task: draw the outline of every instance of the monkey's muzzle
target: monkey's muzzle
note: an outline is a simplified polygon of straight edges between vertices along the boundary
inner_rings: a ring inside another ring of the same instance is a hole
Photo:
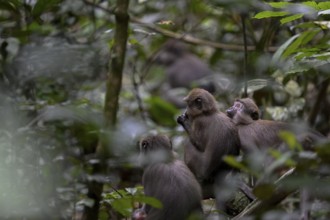
[[[233,117],[235,114],[235,110],[232,108],[230,108],[226,110],[226,113],[229,118],[233,118]]]
[[[186,113],[183,113],[183,114],[177,117],[177,123],[183,126],[186,120],[188,120],[188,117]]]

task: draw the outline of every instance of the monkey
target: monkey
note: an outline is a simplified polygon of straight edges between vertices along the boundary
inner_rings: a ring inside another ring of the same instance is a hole
[[[187,97],[183,99],[187,102],[187,107],[185,113],[177,118],[177,122],[183,126],[188,135],[193,148],[185,149],[184,155],[185,161],[190,169],[195,173],[198,180],[205,180],[222,169],[226,170],[229,168],[221,158],[226,155],[239,155],[240,143],[236,127],[228,117],[217,109],[215,97],[207,91],[196,87],[195,89],[191,90]]]
[[[247,153],[251,152],[255,150],[264,150],[270,147],[274,147],[282,151],[286,150],[283,144],[283,140],[279,136],[279,131],[288,131],[292,132],[297,135],[297,139],[300,143],[304,150],[311,150],[316,142],[324,138],[324,136],[315,130],[303,128],[302,129],[289,123],[276,121],[266,120],[260,119],[260,112],[258,107],[251,98],[244,98],[242,99],[237,99],[231,107],[226,110],[227,116],[231,118],[238,128],[239,135],[242,149],[243,152]]]
[[[171,88],[179,88],[177,87],[191,88],[195,82],[203,78],[212,74],[212,72],[209,68],[207,64],[205,63],[195,55],[190,52],[189,51],[184,43],[180,41],[175,39],[171,39],[166,42],[156,57],[155,62],[165,67],[165,72],[167,80]],[[197,85],[211,92],[214,92],[214,87],[210,81],[207,85]]]
[[[184,108],[185,104],[182,98],[184,97],[178,97],[178,88],[182,88],[189,89],[196,87],[205,89],[212,93],[216,91],[215,85],[211,79],[214,75],[208,65],[195,55],[189,51],[186,45],[182,42],[178,40],[174,39],[170,39],[164,44],[154,57],[154,63],[164,67],[165,77],[165,81],[159,86],[157,88],[163,99],[171,103],[175,106],[179,108]]]
[[[204,198],[216,197],[216,200],[218,208],[227,208],[223,197],[214,192],[214,190],[218,184],[223,182],[226,175],[235,170],[223,160],[223,157],[229,155],[238,156],[240,151],[240,142],[237,129],[231,119],[217,109],[216,101],[213,95],[204,89],[196,88],[191,90],[186,98],[184,99],[187,104],[187,107],[184,113],[177,118],[177,122],[182,126],[188,135],[189,138],[185,141],[184,150],[184,160],[188,167],[194,174],[202,186]],[[247,185],[242,185],[244,182],[238,182],[237,185],[252,201],[255,198],[250,189],[246,190]]]
[[[193,174],[182,160],[176,159],[173,151],[172,150],[172,143],[168,137],[164,135],[151,135],[141,139],[139,143],[140,154],[144,160],[143,161],[144,170],[142,180],[142,184],[144,187],[145,195],[154,197],[162,202],[163,208],[159,209],[146,205],[145,210],[147,216],[146,220],[183,220],[192,215],[202,216],[202,212],[201,199],[202,201],[201,189],[199,184]]]
[[[260,120],[260,112],[258,107],[252,99],[248,98],[244,98],[242,99],[237,99],[231,107],[225,111],[237,126],[243,152],[248,154],[254,151],[264,151],[272,147],[281,151],[282,152],[288,151],[288,149],[279,136],[279,131],[292,131],[296,136],[297,140],[301,145],[304,150],[313,151],[315,144],[326,138],[322,134],[314,130],[305,128],[299,129],[288,123],[268,120]],[[300,203],[302,208],[301,219],[308,219],[309,211],[306,207],[306,204],[310,198],[310,194],[306,188],[302,187],[301,189],[301,201]],[[268,164],[273,161],[267,156],[264,161]],[[257,180],[257,185],[264,180]]]

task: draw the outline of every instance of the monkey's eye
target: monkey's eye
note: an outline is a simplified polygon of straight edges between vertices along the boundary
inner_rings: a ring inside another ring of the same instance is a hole
[[[258,112],[252,112],[251,114],[251,118],[254,120],[258,120],[259,119],[259,115]]]
[[[147,141],[143,141],[141,144],[142,150],[147,150],[148,146],[148,142]]]
[[[202,109],[202,99],[201,98],[197,98],[194,100],[194,104],[197,109]]]
[[[198,98],[194,101],[196,101],[196,103],[202,103],[202,99],[200,98]]]
[[[234,104],[234,107],[237,108],[241,108],[241,103],[238,102]]]

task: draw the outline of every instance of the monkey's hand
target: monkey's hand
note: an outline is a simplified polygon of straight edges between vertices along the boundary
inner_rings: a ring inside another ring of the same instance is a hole
[[[183,128],[185,123],[188,119],[188,118],[186,114],[185,113],[177,117],[177,123],[183,126]]]
[[[191,125],[190,127],[191,124],[187,114],[185,113],[177,117],[177,123],[181,125],[185,130],[189,135],[191,128],[190,130]]]
[[[132,219],[135,220],[142,220],[146,219],[147,215],[143,208],[135,210],[132,216]]]

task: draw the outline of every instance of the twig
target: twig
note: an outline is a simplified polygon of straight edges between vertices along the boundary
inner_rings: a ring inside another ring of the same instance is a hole
[[[255,200],[251,203],[239,214],[233,218],[231,219],[234,220],[238,220],[242,218],[243,217],[254,214],[259,214],[277,205],[278,204],[288,196],[292,193],[296,191],[296,189],[287,189],[283,187],[282,182],[286,180],[288,178],[295,174],[295,168],[292,168],[280,177],[275,183],[276,187],[275,191],[270,199],[263,200],[257,199]]]
[[[137,100],[138,106],[140,112],[141,118],[144,120],[142,121],[146,121],[146,118],[144,109],[142,101],[139,90],[139,85],[136,79],[137,76],[140,76],[137,74],[136,65],[134,64],[132,64],[132,82],[135,96]],[[139,82],[141,83],[141,76]]]
[[[308,120],[310,126],[313,126],[314,124],[318,113],[321,108],[321,106],[323,102],[326,98],[326,94],[327,90],[328,87],[330,82],[330,78],[328,78],[322,82],[320,86],[319,92],[317,96],[316,101],[314,105],[312,110],[309,115]]]
[[[247,68],[248,52],[247,45],[246,30],[245,19],[245,15],[241,15],[242,26],[243,32],[244,49],[244,53],[243,70],[244,88],[243,96],[244,98],[247,97],[247,91],[248,87],[247,82]]]
[[[178,39],[183,41],[187,43],[199,45],[209,46],[218,49],[226,50],[231,51],[244,51],[244,46],[242,45],[231,44],[219,43],[201,39],[197,38],[185,33],[178,33],[168,30],[162,28],[156,25],[148,23],[146,23],[135,17],[131,15],[130,16],[130,22],[137,24],[150,30],[161,34],[168,37]],[[88,5],[92,6],[109,13],[111,14],[115,14],[117,10],[113,9],[108,9],[101,6],[93,3],[86,0],[84,0],[84,3]],[[270,47],[265,49],[265,51],[268,51],[273,52],[277,50],[277,47]],[[247,46],[247,51],[252,51],[256,50],[256,47],[251,45],[252,46]]]

